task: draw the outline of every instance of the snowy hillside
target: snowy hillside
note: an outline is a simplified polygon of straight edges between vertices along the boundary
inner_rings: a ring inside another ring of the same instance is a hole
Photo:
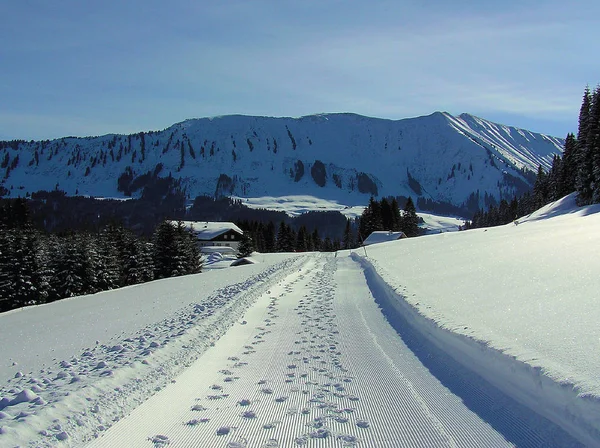
[[[257,255],[257,264],[154,282],[0,314],[2,349],[0,369],[0,446],[144,446],[278,447],[299,446],[456,446],[487,447],[512,446],[551,447],[600,446],[600,343],[598,293],[600,207],[576,208],[573,194],[519,220],[519,224],[406,239],[333,254]]]
[[[187,120],[159,132],[80,138],[69,138],[40,142],[5,142],[0,149],[0,158],[5,175],[1,184],[11,196],[24,195],[28,192],[59,188],[70,194],[118,197],[126,192],[139,193],[148,178],[172,176],[180,180],[190,199],[201,194],[235,195],[243,197],[306,195],[338,201],[347,205],[365,205],[370,195],[401,195],[446,202],[458,206],[467,204],[484,206],[485,197],[511,196],[530,185],[530,180],[523,176],[522,169],[537,170],[538,164],[548,168],[553,155],[561,153],[564,140],[492,123],[466,114],[454,117],[446,113],[437,112],[428,116],[394,121],[349,114],[327,114],[293,118],[277,118],[242,116],[228,116]]]

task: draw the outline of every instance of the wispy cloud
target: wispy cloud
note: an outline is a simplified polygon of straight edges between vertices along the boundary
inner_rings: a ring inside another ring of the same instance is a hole
[[[576,8],[557,1],[526,2],[507,1],[501,6],[467,0],[458,2],[376,1],[252,1],[195,2],[190,0],[102,3],[91,6],[72,0],[58,4],[38,1],[20,2],[9,0],[4,17],[13,17],[0,28],[0,57],[4,64],[0,79],[0,117],[0,133],[44,136],[42,129],[56,129],[66,119],[73,135],[115,124],[114,131],[166,126],[188,117],[232,113],[299,116],[315,112],[346,111],[395,118],[431,113],[436,110],[510,116],[566,120],[577,113],[583,87],[600,71],[594,45],[600,35],[594,20],[600,10],[594,1]]]

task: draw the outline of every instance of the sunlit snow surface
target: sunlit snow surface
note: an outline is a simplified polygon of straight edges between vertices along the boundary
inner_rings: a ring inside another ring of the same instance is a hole
[[[350,219],[354,219],[360,217],[366,207],[363,205],[346,205],[334,200],[329,200],[307,195],[299,196],[298,195],[274,197],[272,196],[256,197],[235,197],[233,198],[241,201],[245,206],[255,209],[264,209],[284,212],[290,216],[297,216],[304,213],[312,211],[338,211],[346,217]],[[418,211],[418,215],[422,218],[424,222],[421,227],[426,233],[439,233],[458,230],[459,226],[464,225],[464,219],[453,217],[447,217]]]
[[[342,372],[331,384],[301,384],[297,376],[299,394],[303,387],[310,393],[337,394],[357,410],[349,425],[336,412],[344,410],[322,400],[311,403],[312,426],[297,437],[317,446],[325,435],[316,405],[323,403],[342,423],[332,422],[337,440],[354,447],[352,436],[363,441],[355,446],[379,446],[377,440],[408,436],[401,425],[388,425],[393,417],[374,405],[390,395],[378,385],[377,381],[404,381],[422,409],[427,409],[429,426],[440,429],[422,436],[443,437],[459,446],[499,446],[496,430],[517,446],[545,446],[502,428],[493,415],[483,418],[495,429],[488,428],[461,407],[468,400],[435,370],[452,363],[438,361],[447,355],[528,408],[564,428],[589,447],[600,445],[600,307],[596,306],[600,289],[600,206],[576,208],[572,195],[510,225],[466,232],[446,232],[319,257],[311,254],[254,254],[255,265],[225,268],[226,261],[216,261],[218,268],[195,276],[173,278],[0,314],[0,446],[54,446],[63,443],[78,447],[104,433],[97,443],[134,435],[118,428],[129,428],[135,419],[123,418],[137,408],[146,419],[153,413],[166,416],[163,423],[137,430],[138,441],[126,440],[123,446],[193,446],[181,435],[211,429],[205,440],[218,440],[221,446],[237,442],[244,425],[250,432],[255,425],[268,425],[261,420],[288,409],[288,395],[277,395],[287,384],[280,379],[297,371],[298,360],[280,367],[274,360],[297,356],[277,351],[295,338],[314,356],[324,356],[326,375],[339,370]],[[371,294],[392,326],[398,318],[394,311],[413,327],[406,343],[448,390],[428,397],[421,374],[394,371],[389,366],[411,365],[411,369],[421,369],[408,351],[404,356],[390,350],[406,335],[385,330],[378,306],[361,308],[365,322],[371,322],[371,333],[352,333],[358,324],[351,311]],[[257,387],[263,403],[247,411],[259,412],[256,418],[239,407],[228,408],[226,394],[234,393],[235,401],[245,389],[239,389],[242,382],[261,377],[281,381]],[[248,365],[229,359],[219,348],[247,344]],[[215,420],[202,427],[201,408],[205,403],[222,395],[219,406],[210,401]],[[186,381],[223,380],[207,386],[204,395],[191,395]],[[444,407],[435,408],[440,399],[465,419],[461,431],[455,418],[445,423]],[[354,301],[344,301],[365,285],[347,286],[363,274],[370,289]],[[388,354],[379,370],[382,378],[368,376],[378,353]],[[249,324],[251,317],[276,325],[262,330]],[[420,353],[414,339],[428,342],[436,351]],[[217,371],[222,362],[232,363],[234,373],[229,376]],[[336,392],[336,384],[344,375],[353,382]],[[174,417],[170,434],[158,428]],[[234,412],[235,422],[221,421],[217,417]],[[310,342],[322,337],[324,354],[318,353],[319,342]],[[179,419],[179,410],[192,415],[188,420]],[[273,434],[283,437],[275,418]],[[302,407],[295,410],[297,418],[302,419]],[[310,356],[310,367],[321,361]],[[369,344],[379,340],[374,351]],[[455,437],[473,437],[470,442]]]

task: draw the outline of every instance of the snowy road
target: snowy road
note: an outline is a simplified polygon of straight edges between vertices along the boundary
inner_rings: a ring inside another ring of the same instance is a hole
[[[425,367],[414,348],[409,348],[384,316],[359,263],[346,256],[308,257],[302,267],[276,283],[252,305],[237,323],[182,374],[91,443],[88,447],[192,447],[334,447],[338,446],[391,447],[453,446],[462,447],[541,446],[568,446],[573,441],[550,425],[503,404],[504,400],[487,404],[494,409],[484,417],[473,411],[477,406],[464,404],[475,400],[452,393],[432,372],[432,365]],[[461,392],[495,398],[479,386]],[[454,375],[463,375],[463,381],[470,382],[469,374],[457,370]]]

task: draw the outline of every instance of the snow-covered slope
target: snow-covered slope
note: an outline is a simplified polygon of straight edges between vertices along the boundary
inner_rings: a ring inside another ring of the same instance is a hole
[[[163,280],[0,314],[0,446],[78,446],[99,435],[98,446],[163,446],[168,442],[175,446],[293,446],[298,440],[324,447],[327,441],[393,447],[402,439],[418,447],[423,440],[452,446],[583,446],[600,446],[600,342],[598,297],[600,260],[596,253],[600,243],[600,206],[576,207],[573,194],[518,220],[520,224],[412,238],[329,255],[305,254],[301,257],[283,254],[257,255],[258,264]],[[114,425],[134,409],[132,416]]]
[[[150,283],[0,314],[0,446],[81,446],[84,441],[102,435],[97,446],[164,446],[168,441],[173,446],[292,446],[299,440],[323,447],[330,442],[396,447],[401,440],[419,447],[419,441],[430,440],[432,446],[581,446],[600,446],[600,336],[599,281],[600,205],[577,208],[571,195],[509,225],[406,239],[328,255],[259,255],[257,264]]]
[[[304,195],[337,200],[347,205],[365,204],[370,195],[402,195],[447,202],[459,206],[469,201],[483,207],[486,194],[497,199],[502,195],[509,196],[531,184],[521,170],[536,170],[539,164],[548,168],[554,154],[562,153],[563,140],[493,123],[464,114],[456,118],[446,113],[437,112],[428,116],[394,121],[349,114],[327,114],[293,118],[277,118],[242,116],[228,116],[187,120],[159,132],[80,138],[67,138],[42,142],[5,143],[0,150],[0,160],[6,172],[2,184],[13,197],[37,190],[63,189],[69,194],[116,197],[124,195],[118,189],[118,178],[122,188],[137,189],[142,183],[134,180],[143,174],[180,179],[189,197],[205,194],[237,195],[242,197]]]

